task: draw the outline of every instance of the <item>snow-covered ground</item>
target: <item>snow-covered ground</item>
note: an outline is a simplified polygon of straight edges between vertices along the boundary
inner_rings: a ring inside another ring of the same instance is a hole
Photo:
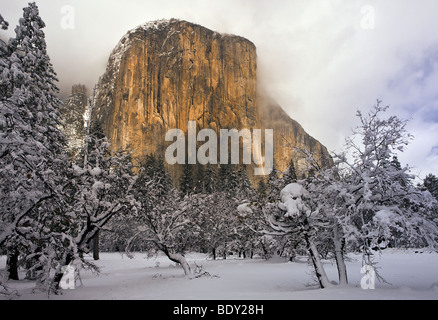
[[[360,283],[364,275],[360,273],[361,267],[361,256],[351,254],[347,263],[349,282],[347,287],[334,286],[328,289],[318,289],[312,270],[304,257],[295,262],[289,262],[282,258],[273,258],[267,261],[260,259],[242,259],[230,257],[226,260],[208,260],[205,255],[196,253],[188,254],[187,257],[193,269],[195,263],[209,273],[210,277],[205,276],[193,279],[185,278],[182,269],[161,255],[149,258],[144,254],[138,254],[132,259],[118,253],[101,253],[101,260],[95,263],[102,268],[99,276],[87,271],[81,270],[82,287],[78,282],[75,290],[65,290],[62,295],[52,295],[48,298],[46,294],[32,294],[33,282],[24,280],[8,282],[10,286],[16,288],[21,296],[17,299],[64,299],[71,300],[75,299],[160,300],[250,300],[343,299],[388,299],[392,300],[411,299],[428,299],[438,300],[438,254],[420,250],[402,250],[388,249],[376,254],[380,274],[388,283],[375,282],[375,289],[363,290]],[[337,280],[336,265],[331,261],[324,261],[326,270],[331,280]],[[6,257],[2,256],[0,260],[0,270],[4,270]]]

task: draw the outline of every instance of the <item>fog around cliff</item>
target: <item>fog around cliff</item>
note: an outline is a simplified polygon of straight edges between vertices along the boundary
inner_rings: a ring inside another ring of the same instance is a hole
[[[72,0],[68,1],[38,0],[40,13],[47,26],[45,30],[49,53],[60,81],[61,95],[67,96],[73,83],[85,83],[90,90],[103,73],[110,53],[122,36],[129,30],[144,22],[164,18],[177,18],[196,23],[219,32],[235,34],[248,38],[257,46],[259,72],[258,77],[266,91],[273,96],[291,117],[299,122],[307,132],[320,141],[331,151],[339,151],[345,137],[351,133],[351,128],[358,124],[355,115],[357,109],[368,110],[378,98],[391,105],[389,112],[404,118],[411,118],[408,129],[416,138],[399,160],[404,164],[409,163],[422,178],[429,173],[438,174],[438,94],[436,88],[438,81],[438,34],[435,30],[438,2],[434,0],[388,0],[384,1],[318,0],[313,1],[257,0],[178,0],[145,1],[135,0]],[[0,13],[10,24],[9,34],[13,34],[13,30],[28,0],[0,0]],[[66,28],[66,17],[69,13],[73,19],[73,28]]]

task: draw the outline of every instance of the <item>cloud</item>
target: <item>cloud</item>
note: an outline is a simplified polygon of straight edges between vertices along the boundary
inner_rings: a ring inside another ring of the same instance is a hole
[[[436,91],[438,80],[438,33],[434,32],[438,7],[437,0],[365,0],[361,1],[339,0],[288,1],[280,0],[223,0],[219,1],[199,0],[171,0],[151,1],[129,0],[74,0],[66,1],[40,0],[38,4],[45,23],[49,52],[60,79],[63,91],[67,93],[72,83],[82,82],[91,88],[104,71],[110,52],[127,31],[146,21],[174,17],[200,24],[215,31],[242,35],[256,44],[258,52],[259,80],[293,118],[300,122],[307,131],[333,151],[339,151],[345,138],[357,124],[356,109],[365,111],[372,107],[378,98],[391,105],[390,112],[403,118],[412,119],[408,127],[416,137],[406,152],[399,157],[401,161],[421,169],[424,175],[430,172],[438,175],[436,151],[438,112],[438,95]],[[12,31],[28,0],[7,1],[0,12],[10,23]],[[60,8],[70,4],[75,10],[75,30],[64,30],[60,23],[63,16]]]

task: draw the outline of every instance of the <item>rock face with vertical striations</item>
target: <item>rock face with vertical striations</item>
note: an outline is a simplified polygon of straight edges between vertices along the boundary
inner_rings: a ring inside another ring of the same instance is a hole
[[[187,132],[188,121],[196,121],[198,131],[205,128],[211,128],[217,132],[221,129],[264,128],[274,129],[274,158],[277,169],[284,170],[292,154],[298,165],[298,171],[304,170],[302,161],[284,142],[311,150],[324,165],[329,165],[331,160],[325,147],[311,137],[275,103],[258,100],[257,85],[257,57],[255,45],[247,39],[237,36],[217,33],[201,26],[184,21],[171,19],[151,22],[129,31],[120,41],[110,56],[106,71],[99,81],[93,113],[93,118],[100,122],[114,149],[130,149],[134,158],[140,158],[149,153],[156,153],[164,156],[166,147],[165,136],[167,130],[176,128]]]
[[[89,108],[88,93],[85,85],[79,84],[72,85],[71,95],[67,98],[60,111],[63,121],[64,126],[61,129],[64,133],[67,139],[69,152],[70,152],[74,155],[83,147],[83,143],[87,130],[87,124]]]

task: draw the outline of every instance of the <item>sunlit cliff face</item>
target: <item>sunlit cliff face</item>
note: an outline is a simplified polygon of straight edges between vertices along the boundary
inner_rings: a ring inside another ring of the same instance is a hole
[[[185,21],[173,20],[164,20],[148,23],[130,31],[122,38],[110,56],[106,71],[99,81],[93,117],[102,123],[105,133],[111,139],[113,150],[130,149],[134,158],[140,158],[149,153],[157,153],[163,156],[166,148],[169,144],[165,139],[166,132],[171,129],[179,129],[186,133],[189,121],[195,121],[198,130],[210,128],[219,133],[220,129],[274,129],[274,160],[277,170],[285,170],[293,153],[299,170],[304,171],[305,165],[298,155],[292,152],[291,145],[309,149],[321,160],[328,155],[326,148],[313,138],[307,135],[300,125],[288,117],[282,109],[270,99],[262,98],[258,91],[257,80],[257,57],[255,45],[248,40],[237,36],[220,34],[200,26]]]

